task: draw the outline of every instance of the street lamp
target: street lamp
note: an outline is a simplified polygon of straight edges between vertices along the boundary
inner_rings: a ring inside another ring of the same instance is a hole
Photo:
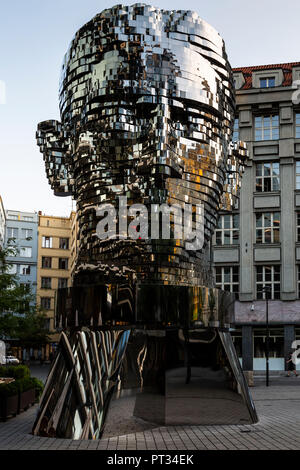
[[[265,352],[266,360],[266,385],[268,388],[269,384],[269,323],[268,306],[268,302],[269,294],[271,290],[271,286],[264,286],[262,289],[263,292],[265,292],[266,306],[266,348]]]

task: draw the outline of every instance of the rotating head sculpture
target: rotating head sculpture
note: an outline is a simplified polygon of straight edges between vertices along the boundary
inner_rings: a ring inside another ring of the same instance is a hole
[[[235,108],[233,77],[223,41],[219,34],[195,13],[190,11],[166,11],[142,4],[131,6],[118,5],[97,15],[77,32],[67,52],[63,63],[60,87],[60,101],[61,121],[44,121],[38,125],[37,140],[45,161],[47,177],[55,194],[59,196],[72,195],[77,202],[80,242],[77,269],[85,271],[88,265],[110,278],[131,278],[152,283],[187,285],[211,285],[210,268],[204,251],[213,233],[221,203],[229,211],[235,202],[246,151],[241,143],[231,144]],[[129,207],[136,203],[143,204],[148,208],[154,204],[203,206],[204,212],[204,242],[201,250],[187,250],[185,239],[172,238],[166,240],[141,237],[136,240],[120,238],[101,240],[95,235],[98,221],[97,208],[104,203],[116,205],[120,196],[126,196]]]

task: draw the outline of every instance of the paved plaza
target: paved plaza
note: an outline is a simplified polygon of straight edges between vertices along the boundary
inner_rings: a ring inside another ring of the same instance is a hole
[[[135,432],[130,432],[130,422],[126,428],[126,419],[124,425],[127,433],[112,437],[105,437],[99,441],[76,441],[68,439],[60,439],[37,437],[30,434],[37,410],[37,405],[16,417],[0,423],[0,450],[6,450],[72,450],[96,450],[205,450],[300,450],[300,377],[271,376],[270,387],[266,387],[263,377],[255,378],[255,386],[250,389],[256,406],[260,422],[254,425],[182,426],[154,427],[150,429],[145,429],[145,423],[135,423]],[[33,368],[32,374],[44,380],[47,374],[47,366]]]

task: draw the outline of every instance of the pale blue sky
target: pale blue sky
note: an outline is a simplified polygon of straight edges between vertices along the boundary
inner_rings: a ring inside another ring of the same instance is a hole
[[[72,206],[71,198],[60,198],[53,196],[45,176],[43,161],[35,142],[35,133],[37,122],[48,119],[59,119],[58,102],[58,83],[63,56],[76,30],[96,14],[119,2],[92,0],[52,0],[48,2],[40,0],[15,0],[8,2],[2,1],[0,23],[0,79],[6,82],[7,101],[5,105],[0,105],[0,192],[6,209],[33,211],[41,210],[48,215],[68,215]],[[230,62],[233,67],[240,66],[300,61],[300,32],[299,28],[300,4],[299,0],[253,0],[249,2],[238,0],[160,0],[149,4],[167,9],[189,9],[197,11],[200,16],[214,26],[224,38]],[[124,4],[134,4],[125,0]]]

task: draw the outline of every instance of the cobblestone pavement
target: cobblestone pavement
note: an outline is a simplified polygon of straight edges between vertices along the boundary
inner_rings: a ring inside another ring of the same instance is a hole
[[[30,433],[37,409],[36,405],[15,418],[0,423],[0,449],[37,450],[84,450],[94,449],[105,450],[216,450],[300,450],[300,377],[276,377],[271,379],[270,388],[265,387],[264,379],[256,379],[255,387],[251,388],[252,395],[255,402],[260,421],[254,425],[236,426],[232,425],[222,426],[179,426],[157,427],[146,430],[141,427],[141,431],[128,433],[114,437],[104,438],[100,441],[76,441],[68,439],[57,439],[32,436]]]

